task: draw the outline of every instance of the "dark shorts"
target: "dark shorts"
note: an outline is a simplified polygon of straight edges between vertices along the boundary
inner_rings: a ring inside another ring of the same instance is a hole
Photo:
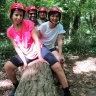
[[[57,48],[53,48],[49,50],[52,52],[57,50],[55,49]]]
[[[47,47],[43,45],[42,49],[41,50],[42,57],[47,61],[50,65],[51,66],[57,62],[58,62],[58,61],[55,56],[50,52],[52,51],[50,51],[46,48]],[[17,55],[10,59],[10,60],[15,66],[20,67],[18,66],[23,66],[23,62],[19,56]],[[38,59],[38,57],[34,59],[29,59],[25,57],[27,64],[37,59]]]

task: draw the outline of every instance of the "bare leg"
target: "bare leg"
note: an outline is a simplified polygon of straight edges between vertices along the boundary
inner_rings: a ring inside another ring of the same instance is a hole
[[[63,69],[62,69],[60,64],[58,62],[56,63],[52,66],[51,65],[52,70],[56,73],[59,80],[63,88],[64,88],[68,87],[68,83],[65,75]]]
[[[13,64],[11,63],[13,62],[7,61],[4,66],[4,68],[9,78],[12,82],[12,83],[16,83],[17,81],[16,74],[15,73],[15,69],[17,69],[17,67]]]
[[[59,62],[62,68],[63,70],[64,68],[63,66],[65,61],[65,58],[63,63],[62,62],[61,64],[60,59],[58,51],[54,50],[53,52],[52,50],[52,53],[56,58]]]

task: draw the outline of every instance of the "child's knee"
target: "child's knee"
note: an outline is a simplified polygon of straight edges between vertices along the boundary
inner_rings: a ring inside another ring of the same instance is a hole
[[[62,67],[61,67],[60,63],[57,62],[57,63],[52,66],[51,66],[54,71],[58,72],[62,71]]]
[[[5,71],[12,70],[13,68],[13,64],[9,61],[7,61],[4,66]]]

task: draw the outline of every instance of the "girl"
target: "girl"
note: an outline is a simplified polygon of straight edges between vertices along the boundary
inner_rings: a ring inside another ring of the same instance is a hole
[[[64,58],[62,54],[62,41],[63,35],[65,32],[65,30],[64,30],[62,25],[59,23],[61,18],[61,10],[59,8],[55,7],[54,7],[50,9],[48,13],[48,19],[50,20],[42,24],[38,27],[39,32],[38,33],[39,37],[44,44],[53,54],[61,64],[62,68],[64,66],[62,65],[64,62]],[[55,44],[57,39],[58,48],[58,52],[57,49],[57,47],[56,49]],[[66,94],[65,96],[67,96]]]
[[[41,62],[45,62],[47,61],[50,65],[53,70],[57,75],[60,82],[64,90],[65,94],[65,96],[70,96],[70,92],[69,90],[67,81],[64,73],[58,61],[53,55],[43,44],[38,38],[38,36],[33,22],[29,20],[24,20],[25,10],[24,6],[22,4],[18,3],[15,3],[11,5],[10,10],[10,18],[12,19],[13,23],[8,29],[7,31],[7,35],[11,42],[14,47],[15,51],[16,51],[17,55],[13,57],[8,61],[5,63],[4,67],[7,74],[9,78],[12,82],[14,86],[14,90],[7,96],[14,96],[14,94],[19,83],[16,77],[15,70],[19,67],[21,66],[21,68],[23,71],[26,67],[27,69],[27,65],[34,60],[38,58],[40,61]]]
[[[48,15],[49,21],[45,23],[44,23],[40,26],[38,28],[39,32],[39,36],[44,44],[56,57],[60,62],[60,63],[64,63],[64,57],[62,55],[62,39],[64,32],[65,34],[65,29],[64,31],[63,26],[59,23],[61,18],[61,13],[60,9],[59,9],[55,7],[54,7],[50,9],[48,13]],[[58,47],[58,53],[55,46],[55,45],[57,39]]]

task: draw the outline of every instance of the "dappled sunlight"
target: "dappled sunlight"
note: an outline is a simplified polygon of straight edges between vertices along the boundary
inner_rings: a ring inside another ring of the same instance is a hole
[[[73,72],[76,74],[88,73],[96,71],[96,59],[94,59],[90,57],[91,58],[85,59],[87,60],[77,61],[75,62],[75,66],[73,68]]]
[[[13,85],[10,80],[6,79],[7,80],[0,80],[0,90],[8,89],[12,89],[13,87]]]

